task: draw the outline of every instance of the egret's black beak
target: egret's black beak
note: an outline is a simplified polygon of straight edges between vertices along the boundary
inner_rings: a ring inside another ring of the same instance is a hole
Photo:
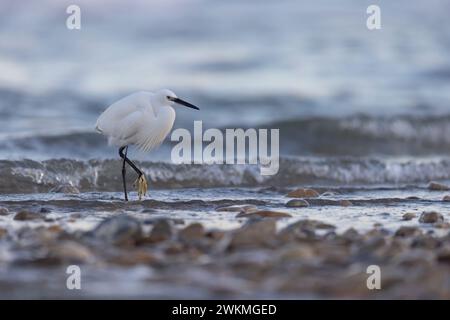
[[[183,100],[179,98],[175,98],[169,97],[170,100],[174,101],[174,102],[179,104],[196,110],[201,110],[198,107]]]

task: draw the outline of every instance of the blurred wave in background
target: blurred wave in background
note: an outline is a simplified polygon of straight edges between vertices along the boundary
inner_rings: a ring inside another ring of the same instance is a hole
[[[38,160],[62,157],[80,159],[116,157],[116,150],[106,145],[104,138],[94,133],[93,128],[97,116],[111,103],[122,96],[138,90],[152,90],[168,87],[202,108],[198,114],[179,109],[175,127],[192,128],[192,120],[203,120],[204,126],[224,128],[247,127],[280,128],[281,155],[311,156],[440,157],[450,155],[450,5],[449,1],[375,1],[381,8],[382,30],[371,31],[366,28],[366,9],[373,1],[218,1],[205,0],[147,1],[75,1],[81,8],[81,31],[66,29],[66,8],[74,1],[23,1],[3,0],[0,5],[0,159],[30,158]],[[161,151],[140,157],[147,160],[170,160],[170,140]]]

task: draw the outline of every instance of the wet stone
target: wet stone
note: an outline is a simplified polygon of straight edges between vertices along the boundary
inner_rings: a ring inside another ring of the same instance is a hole
[[[413,219],[417,216],[416,215],[415,213],[405,213],[402,217],[403,220],[408,221]]]
[[[301,220],[294,223],[286,227],[288,229],[298,228],[305,229],[335,229],[336,227],[330,224],[321,221],[305,219],[306,220]]]
[[[309,204],[306,200],[298,199],[292,199],[286,203],[286,207],[308,207],[309,205]]]
[[[361,236],[356,229],[352,228],[348,228],[343,234],[342,232],[341,238],[348,241],[352,242],[357,240],[361,238]]]
[[[315,220],[311,220],[305,219],[307,220],[301,220],[289,225],[282,230],[280,232],[278,236],[281,241],[288,242],[295,240],[308,239],[314,239],[316,235],[315,234],[315,230],[319,229],[330,230],[336,229],[334,226],[320,221]]]
[[[351,201],[347,200],[340,200],[339,203],[339,205],[346,207],[351,206],[353,205]]]
[[[433,224],[433,227],[440,229],[449,229],[450,227],[450,223],[448,222],[437,222]]]
[[[202,224],[198,223],[194,223],[187,226],[179,231],[178,236],[180,240],[188,243],[201,239],[205,234],[205,230]]]
[[[88,261],[93,258],[92,252],[85,246],[79,243],[72,241],[65,241],[60,243],[59,243],[54,246],[50,247],[49,254],[52,258],[56,258],[58,260],[62,262],[75,263],[84,263]]]
[[[230,206],[220,207],[216,208],[216,211],[221,212],[233,212],[246,213],[254,211],[257,211],[257,207],[254,205],[234,205]]]
[[[23,210],[15,214],[14,218],[13,219],[17,221],[39,220],[41,220],[45,218],[45,215],[41,213],[34,212]]]
[[[9,214],[10,213],[8,209],[4,207],[0,207],[0,216],[4,216]]]
[[[433,223],[442,222],[444,221],[444,217],[440,213],[433,211],[429,211],[431,212],[423,212],[419,218],[419,222],[424,223]]]
[[[288,193],[287,196],[287,197],[294,198],[311,198],[318,197],[319,195],[319,194],[316,190],[312,189],[299,188]]]
[[[395,236],[400,237],[413,237],[418,236],[422,234],[422,232],[419,228],[410,226],[402,226],[396,231]]]
[[[428,189],[434,191],[443,191],[450,190],[450,188],[447,186],[443,184],[435,182],[430,182],[428,186]]]
[[[115,217],[109,218],[100,223],[93,231],[88,234],[92,235],[96,239],[109,243],[119,245],[123,245],[134,244],[141,238],[142,234],[142,230],[140,222],[136,219],[125,215],[121,215]]]
[[[450,202],[450,195],[446,195],[445,197],[444,195],[443,201],[446,202]]]
[[[292,217],[290,214],[283,212],[264,210],[260,210],[262,211],[258,211],[247,213],[240,213],[235,217],[240,218],[281,218]]]
[[[225,232],[221,230],[211,230],[207,232],[205,236],[211,239],[216,240],[221,240],[225,236]]]
[[[415,248],[419,248],[434,249],[440,245],[440,241],[432,236],[428,235],[424,235],[413,238],[413,242],[411,243],[411,247]]]
[[[449,243],[438,250],[436,257],[438,262],[450,264],[450,247]]]
[[[154,222],[154,225],[152,229],[148,238],[149,242],[158,242],[165,241],[171,239],[173,234],[173,230],[171,225],[170,222],[166,219],[158,219],[158,220]]]
[[[235,231],[234,232],[230,244],[230,248],[237,248],[251,246],[262,246],[270,244],[274,240],[276,232],[276,221],[272,219],[265,219],[263,220],[256,220],[258,221],[251,220],[243,226]]]

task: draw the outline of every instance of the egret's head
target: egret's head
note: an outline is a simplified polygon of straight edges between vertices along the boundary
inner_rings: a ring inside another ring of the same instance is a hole
[[[166,89],[164,89],[159,91],[156,94],[156,99],[161,103],[164,105],[168,105],[171,106],[175,104],[183,105],[184,106],[198,110],[200,109],[194,105],[187,102],[179,98],[175,95],[175,93],[170,90]]]

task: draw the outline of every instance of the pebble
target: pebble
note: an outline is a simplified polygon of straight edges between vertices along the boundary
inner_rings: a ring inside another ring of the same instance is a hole
[[[9,214],[9,210],[8,209],[4,207],[0,207],[0,216],[4,216]]]
[[[345,240],[351,242],[355,241],[361,238],[361,237],[357,230],[353,228],[349,228],[343,233],[341,237]]]
[[[447,186],[446,185],[435,182],[430,182],[428,186],[428,189],[434,191],[443,191],[450,190],[450,188]]]
[[[417,216],[416,215],[415,213],[408,212],[410,213],[405,213],[402,217],[403,220],[408,221],[413,219]]]
[[[319,194],[316,190],[312,189],[308,189],[300,188],[287,193],[287,197],[296,198],[311,198],[318,197],[319,195]]]
[[[134,244],[141,238],[142,234],[142,230],[140,222],[136,219],[132,217],[125,215],[121,215],[110,218],[108,218],[100,223],[90,234],[96,239],[113,244],[118,245],[125,245]]]
[[[283,212],[264,210],[260,210],[262,211],[258,211],[247,213],[240,213],[235,217],[240,218],[281,218],[292,217],[290,214]]]
[[[433,226],[433,227],[441,229],[449,229],[450,227],[450,223],[448,222],[436,222]]]
[[[343,199],[345,200],[340,200],[339,203],[340,205],[346,207],[351,206],[353,205],[351,201],[347,200]]]
[[[255,211],[257,211],[257,207],[254,205],[234,205],[230,206],[220,207],[216,208],[216,211],[221,212],[234,212],[245,213]]]
[[[443,201],[448,202],[450,202],[450,195],[446,195],[445,197],[444,195]]]
[[[301,220],[289,225],[280,231],[278,238],[285,243],[289,243],[295,240],[300,239],[311,239],[315,238],[315,229],[335,229],[335,226],[320,221],[307,219],[305,220]]]
[[[205,230],[202,224],[198,223],[192,223],[179,231],[178,236],[180,240],[188,243],[193,242],[202,238],[205,234]]]
[[[395,232],[395,236],[402,237],[413,237],[418,236],[422,234],[422,232],[419,228],[411,226],[402,226]]]
[[[276,221],[273,219],[265,219],[263,220],[251,220],[235,231],[232,236],[229,246],[232,248],[237,248],[251,246],[256,246],[267,245],[271,243],[274,239],[276,234]]]
[[[437,261],[439,261],[441,263],[445,263],[450,264],[450,246],[448,243],[447,245],[439,249],[437,253]]]
[[[158,219],[154,224],[152,229],[148,238],[149,242],[159,242],[168,240],[172,238],[174,232],[170,223],[167,219]]]
[[[291,199],[293,200],[289,200],[286,204],[286,207],[308,207],[309,205],[309,204],[306,200],[298,199]]]
[[[0,229],[0,239],[1,239],[8,234],[8,233],[7,229],[1,228]]]
[[[420,215],[419,220],[419,222],[424,223],[431,223],[442,222],[444,221],[444,217],[440,213],[433,211],[429,211],[431,212],[424,212]]]
[[[63,241],[65,242],[58,243],[54,246],[50,248],[49,253],[50,257],[55,258],[61,262],[74,263],[84,263],[92,259],[93,259],[93,255],[90,249],[83,245],[79,243],[72,241]]]
[[[51,225],[53,226],[49,226],[47,229],[48,231],[56,233],[61,233],[63,230],[61,226],[57,225]]]
[[[305,229],[333,229],[337,228],[333,225],[317,220],[314,220],[307,219],[303,220],[300,220],[286,227],[286,229],[294,229],[298,228]]]
[[[35,220],[42,219],[46,216],[41,213],[39,213],[23,210],[15,214],[13,220],[20,221]]]

